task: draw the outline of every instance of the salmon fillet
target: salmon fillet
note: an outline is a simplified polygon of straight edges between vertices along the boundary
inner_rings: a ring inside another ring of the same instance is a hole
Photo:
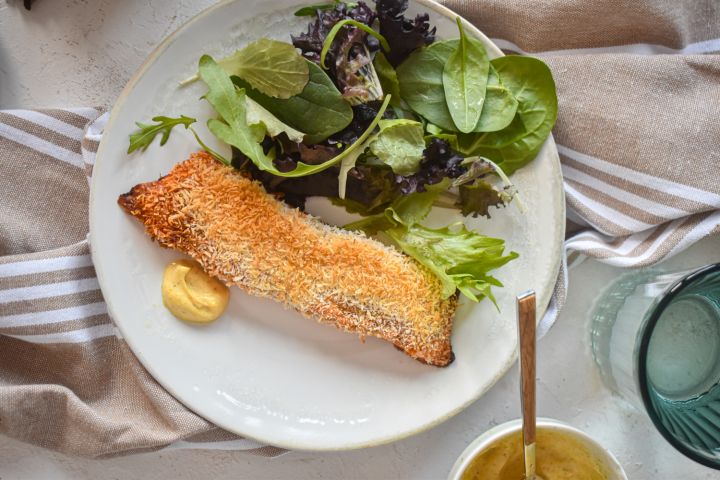
[[[398,251],[364,235],[329,226],[267,194],[261,185],[233,169],[221,164],[204,152],[194,154],[187,160],[176,165],[168,175],[156,181],[137,185],[118,198],[119,205],[143,223],[148,234],[161,245],[187,254],[200,263],[207,273],[230,285],[238,286],[251,294],[276,300],[308,317],[346,331],[387,340],[413,358],[432,365],[446,366],[454,359],[450,339],[457,296],[443,300],[441,283],[429,270]]]

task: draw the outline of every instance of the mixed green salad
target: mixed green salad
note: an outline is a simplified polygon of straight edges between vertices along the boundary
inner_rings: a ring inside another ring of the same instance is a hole
[[[218,115],[207,123],[209,132],[232,148],[232,156],[224,156],[206,145],[194,129],[195,118],[158,116],[131,135],[129,151],[145,150],[160,133],[162,146],[176,125],[191,129],[200,146],[217,160],[245,172],[290,205],[304,210],[306,197],[322,196],[364,218],[344,227],[390,238],[398,248],[430,269],[442,281],[446,298],[459,291],[471,300],[494,299],[490,287],[503,285],[488,273],[517,257],[516,252],[505,253],[504,241],[468,230],[461,222],[438,229],[422,225],[432,206],[456,208],[465,216],[490,216],[491,208],[505,206],[516,197],[516,189],[507,177],[533,160],[550,133],[557,117],[557,98],[551,71],[540,59],[515,55],[490,59],[482,43],[465,32],[462,21],[457,18],[458,38],[437,41],[427,13],[407,18],[408,0],[377,0],[374,8],[363,2],[334,2],[303,7],[294,14],[310,18],[307,31],[291,36],[291,44],[263,37],[228,57],[217,60],[206,54],[199,59],[198,74],[182,83],[201,81],[208,87],[204,98]]]

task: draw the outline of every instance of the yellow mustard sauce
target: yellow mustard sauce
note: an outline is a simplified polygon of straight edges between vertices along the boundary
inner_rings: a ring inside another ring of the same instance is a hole
[[[604,467],[583,444],[572,436],[562,432],[538,429],[536,443],[537,474],[544,480],[607,480],[608,476]],[[521,433],[517,432],[502,438],[478,454],[462,474],[462,480],[523,480],[525,476]]]
[[[184,321],[196,323],[208,323],[214,321],[223,313],[227,306],[229,298],[228,288],[217,279],[208,275],[196,261],[182,259],[171,263],[165,268],[162,285],[162,296],[165,307],[177,318]]]

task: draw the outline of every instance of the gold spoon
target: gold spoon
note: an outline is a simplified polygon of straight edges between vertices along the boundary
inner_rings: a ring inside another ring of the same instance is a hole
[[[524,463],[526,480],[542,480],[536,473],[536,387],[535,383],[536,367],[536,294],[532,289],[521,294],[517,298],[518,324],[520,361],[522,422]]]

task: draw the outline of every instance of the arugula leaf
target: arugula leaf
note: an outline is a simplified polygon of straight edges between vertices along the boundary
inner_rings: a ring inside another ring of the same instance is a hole
[[[230,75],[235,75],[243,79],[256,89],[264,94],[274,98],[287,99],[301,93],[308,83],[309,79],[308,63],[295,49],[293,45],[275,40],[262,38],[249,44],[244,48],[216,62]],[[180,85],[186,85],[198,79],[199,75],[195,75],[183,81]]]
[[[423,135],[423,127],[421,123],[411,120],[396,119],[392,120],[383,120],[379,121],[380,130],[369,146],[373,154],[390,167],[397,175],[409,175],[414,173],[418,170],[425,148],[425,141]]]
[[[384,92],[390,93],[393,97],[392,107],[401,108],[401,103],[400,88],[397,73],[382,52],[377,52],[374,58],[373,63],[381,85]]]
[[[284,132],[290,140],[296,143],[302,142],[305,134],[285,124],[278,119],[271,113],[256,102],[246,95],[245,99],[246,105],[246,121],[249,126],[262,125],[270,137],[275,137]]]
[[[533,57],[515,56],[506,56],[491,61],[504,85],[511,91],[518,101],[517,113],[511,124],[502,130],[492,133],[460,135],[459,140],[460,150],[467,155],[480,155],[495,161],[508,175],[530,162],[537,154],[553,128],[557,117],[557,99],[554,81],[550,70],[544,62]]]
[[[246,94],[270,112],[282,122],[296,129],[300,129],[306,133],[305,142],[310,144],[319,142],[344,129],[353,120],[353,111],[348,102],[344,100],[342,96],[326,73],[317,65],[305,59],[309,72],[309,81],[301,93],[288,99],[280,99],[267,96],[254,89],[246,82],[236,76],[232,77],[233,82],[238,86],[246,90]]]
[[[498,268],[519,256],[514,252],[504,255],[504,240],[489,237],[470,231],[461,223],[438,229],[431,229],[420,224],[430,210],[435,199],[447,186],[447,179],[442,186],[438,185],[424,193],[418,193],[398,198],[382,213],[348,224],[344,228],[351,230],[362,230],[369,234],[375,234],[381,231],[393,240],[401,250],[428,268],[439,278],[443,285],[443,297],[447,298],[459,290],[467,297],[476,302],[487,296],[496,305],[490,286],[503,286],[498,280],[487,274],[492,270]]]
[[[182,115],[178,118],[174,118],[165,116],[155,116],[151,120],[160,123],[153,125],[145,124],[138,122],[135,123],[140,129],[130,135],[130,142],[127,154],[139,149],[144,152],[149,146],[157,135],[162,132],[162,136],[160,146],[164,146],[168,140],[172,129],[177,125],[181,124],[191,131],[200,146],[217,160],[229,166],[230,161],[204,143],[197,132],[191,125],[196,122],[196,119]]]
[[[208,153],[219,162],[229,166],[231,165],[231,161],[218,152],[207,145],[202,140],[197,132],[194,128],[190,127],[190,129],[199,145]]]
[[[266,170],[274,169],[272,156],[267,156],[260,144],[265,135],[265,129],[263,125],[248,126],[246,119],[246,99],[244,90],[236,88],[225,71],[208,55],[203,55],[199,62],[199,72],[201,79],[208,85],[208,91],[204,97],[213,107],[223,120],[214,119],[208,120],[208,128],[215,136],[224,142],[237,148],[255,163],[260,168]]]
[[[448,58],[443,68],[442,79],[446,100],[450,114],[457,129],[465,133],[473,131],[480,118],[484,103],[489,69],[489,60],[484,47],[480,41],[466,36],[460,17],[456,17],[460,38],[456,48]]]
[[[328,34],[324,41],[322,50],[320,56],[320,66],[326,70],[325,59],[327,54],[334,40],[340,29],[347,25],[358,28],[371,35],[377,38],[384,50],[389,52],[390,48],[385,38],[380,34],[367,25],[358,21],[351,19],[343,19],[335,24]]]
[[[150,145],[154,139],[158,134],[162,133],[160,144],[162,146],[166,144],[173,128],[178,125],[184,125],[186,129],[196,122],[196,119],[182,115],[178,118],[174,118],[165,116],[156,116],[151,119],[157,124],[144,124],[140,122],[135,122],[139,130],[133,133],[129,137],[130,142],[127,152],[129,154],[139,149],[144,152]]]

